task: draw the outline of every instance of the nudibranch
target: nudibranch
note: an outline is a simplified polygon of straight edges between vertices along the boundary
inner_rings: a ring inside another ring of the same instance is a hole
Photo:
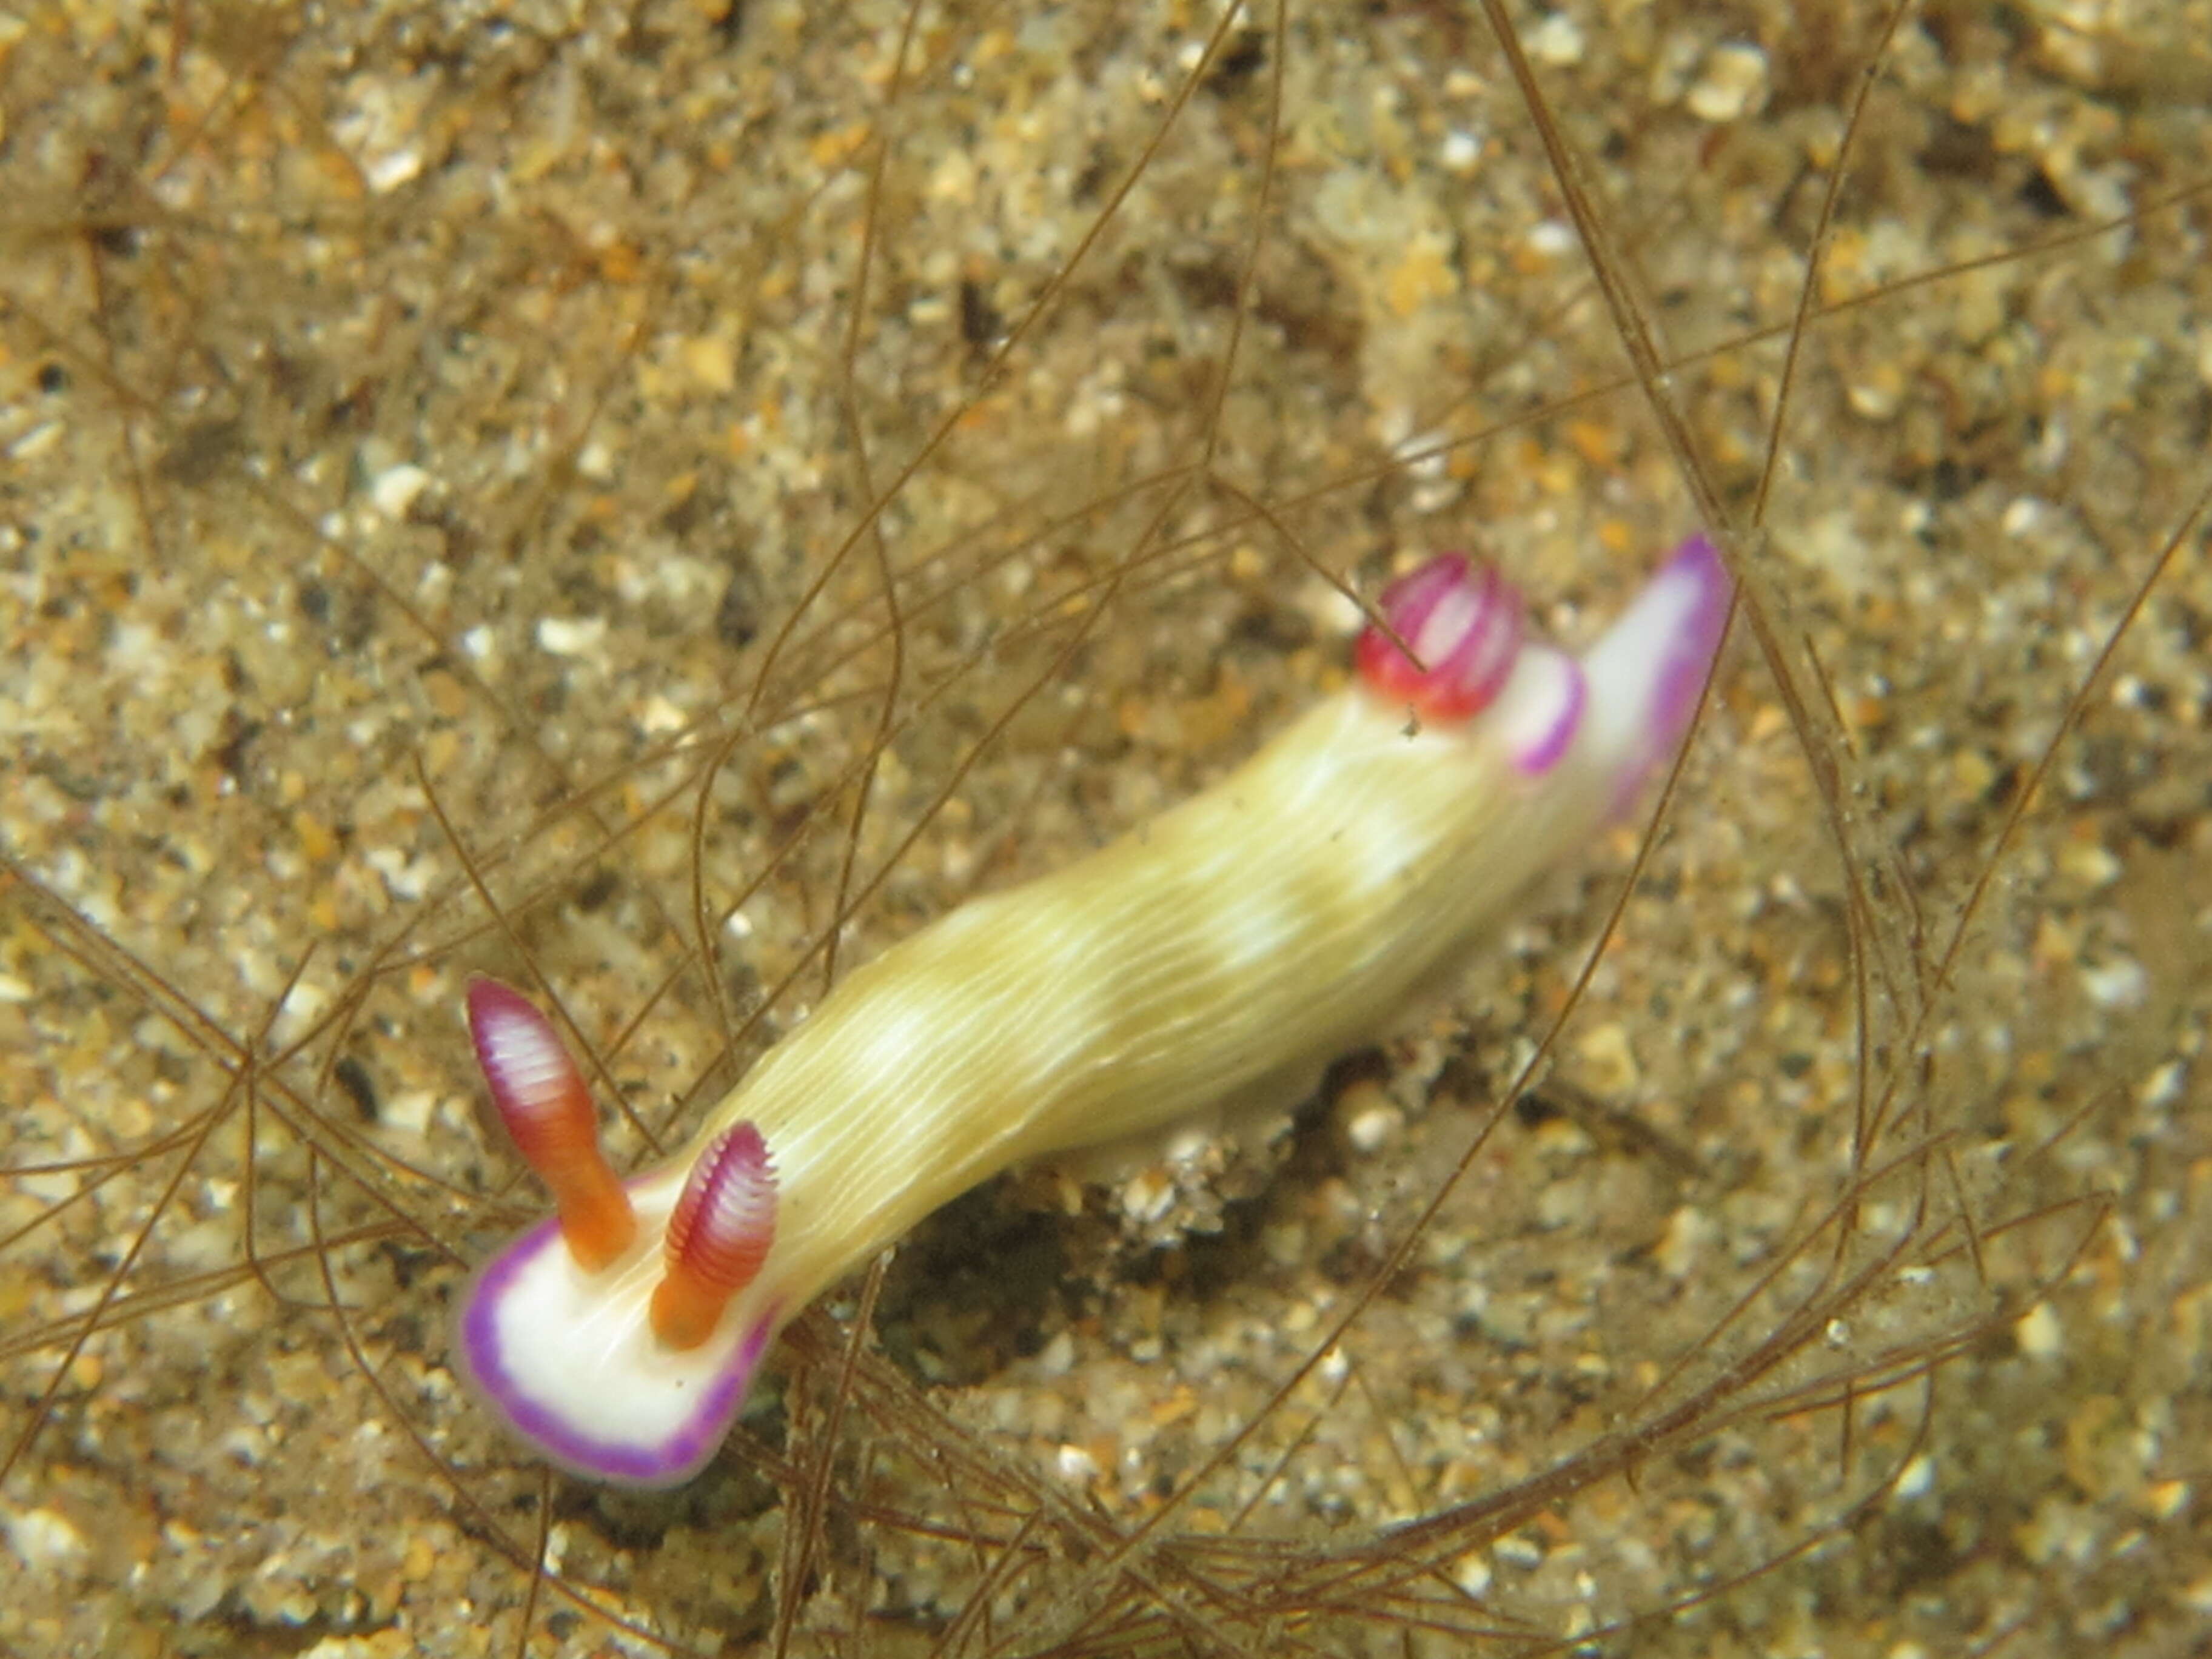
[[[1484,924],[1534,874],[1627,805],[1640,779],[1670,756],[1692,717],[1726,623],[1729,585],[1718,553],[1701,537],[1683,545],[1581,657],[1527,638],[1521,598],[1497,572],[1444,556],[1389,586],[1355,649],[1358,674],[1215,786],[1060,872],[963,906],[854,972],[722,1102],[684,1152],[625,1182],[600,1152],[588,1090],[548,1020],[520,994],[484,979],[470,987],[469,1021],[491,1094],[520,1152],[556,1197],[556,1215],[514,1239],[473,1281],[459,1316],[459,1358],[482,1396],[544,1455],[579,1475],[646,1486],[684,1481],[714,1454],[774,1335],[812,1299],[953,1197],[1018,1162],[1130,1138],[1278,1079],[1293,1091],[1463,957]]]

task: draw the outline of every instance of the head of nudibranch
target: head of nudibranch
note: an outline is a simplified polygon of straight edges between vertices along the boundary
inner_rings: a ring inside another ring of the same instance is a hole
[[[756,1126],[742,1121],[717,1133],[683,1170],[663,1170],[624,1183],[614,1175],[600,1146],[587,1085],[550,1022],[526,997],[481,977],[468,987],[468,1023],[495,1109],[522,1158],[554,1194],[556,1215],[515,1239],[478,1274],[465,1297],[457,1330],[461,1370],[498,1412],[559,1464],[584,1476],[641,1486],[672,1486],[694,1475],[722,1442],[784,1311],[764,1271],[775,1243],[777,1181],[769,1152]]]

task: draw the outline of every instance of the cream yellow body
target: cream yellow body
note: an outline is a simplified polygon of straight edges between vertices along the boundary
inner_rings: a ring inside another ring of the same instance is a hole
[[[1607,807],[1605,779],[1517,778],[1491,738],[1410,728],[1407,716],[1354,688],[1315,708],[1223,782],[1057,873],[969,904],[858,969],[719,1107],[701,1139],[743,1117],[757,1123],[776,1158],[781,1195],[776,1241],[761,1288],[795,1310],[945,1203],[997,1171],[1030,1158],[1123,1138],[1180,1119],[1261,1077],[1326,1060],[1376,1031],[1539,868]]]

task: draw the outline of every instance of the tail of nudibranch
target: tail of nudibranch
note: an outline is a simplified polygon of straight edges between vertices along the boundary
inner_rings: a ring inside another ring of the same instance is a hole
[[[1685,542],[1618,619],[1581,658],[1589,690],[1589,729],[1585,738],[1620,779],[1614,805],[1625,810],[1644,776],[1672,757],[1695,714],[1729,620],[1732,590],[1725,563],[1711,542],[1701,534]]]

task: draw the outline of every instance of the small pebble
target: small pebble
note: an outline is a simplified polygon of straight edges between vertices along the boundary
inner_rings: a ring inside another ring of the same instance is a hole
[[[1538,62],[1559,68],[1580,63],[1587,50],[1587,40],[1579,24],[1565,12],[1556,12],[1547,15],[1532,28],[1522,33],[1522,44],[1529,57]]]
[[[574,658],[588,655],[599,650],[605,639],[609,623],[602,617],[571,619],[544,618],[537,624],[536,639],[540,648],[552,654]]]
[[[1767,61],[1764,51],[1754,44],[1732,43],[1717,47],[1708,59],[1703,75],[1689,91],[1686,100],[1691,112],[1701,119],[1717,124],[1733,121],[1764,106],[1767,94]]]
[[[2033,1358],[2045,1359],[2055,1358],[2063,1351],[2064,1341],[2063,1329],[2054,1309],[2047,1301],[2039,1303],[2015,1323],[2015,1337],[2021,1352]]]
[[[433,481],[429,472],[412,464],[402,464],[387,468],[378,475],[370,486],[370,498],[378,513],[386,519],[395,520],[404,518]]]
[[[1495,1547],[1496,1559],[1505,1565],[1526,1571],[1542,1565],[1546,1551],[1538,1540],[1526,1534],[1514,1534],[1499,1540]]]
[[[64,1516],[52,1509],[40,1507],[0,1519],[0,1528],[4,1528],[10,1548],[26,1565],[37,1571],[69,1571],[88,1553],[88,1546],[82,1532]]]
[[[1362,1107],[1350,1117],[1346,1125],[1346,1138],[1352,1148],[1363,1154],[1372,1155],[1393,1142],[1404,1125],[1403,1115],[1395,1104],[1380,1102]]]
[[[2082,967],[2080,975],[2085,992],[2098,1006],[2108,1010],[2124,1010],[2141,1006],[2148,997],[2149,978],[2142,963],[2131,957],[2118,956],[2107,962]]]

